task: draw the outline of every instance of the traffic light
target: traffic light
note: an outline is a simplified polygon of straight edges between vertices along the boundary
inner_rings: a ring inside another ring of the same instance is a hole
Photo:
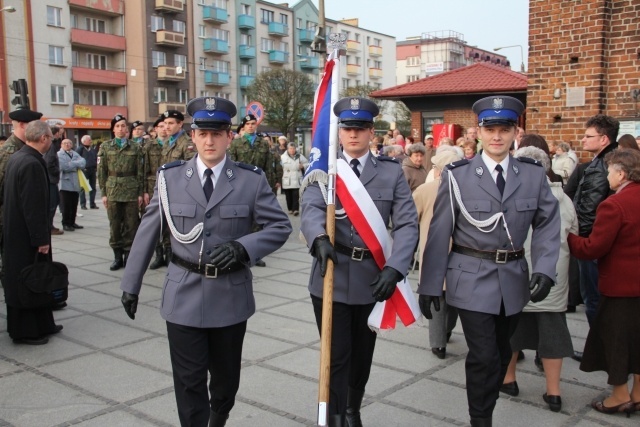
[[[18,106],[19,105],[25,108],[30,108],[30,105],[28,95],[28,85],[25,79],[19,79],[12,82],[11,88],[16,94],[12,100],[11,99],[11,104]]]

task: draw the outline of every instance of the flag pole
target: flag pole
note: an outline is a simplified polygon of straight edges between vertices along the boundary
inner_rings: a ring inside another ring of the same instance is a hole
[[[332,314],[334,275],[334,262],[329,258],[323,285],[323,297],[320,354],[320,361],[317,426],[326,426],[328,413],[331,358]],[[338,138],[338,124],[337,117],[331,112],[329,143],[326,223],[326,232],[330,239],[332,246],[335,241],[335,202]],[[341,54],[345,53],[346,43],[346,36],[342,34],[330,34],[328,43],[334,52],[335,60],[339,63]],[[339,98],[339,66],[333,69],[331,110]]]

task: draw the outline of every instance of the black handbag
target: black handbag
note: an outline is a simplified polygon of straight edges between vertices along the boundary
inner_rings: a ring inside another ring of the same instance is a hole
[[[49,307],[54,304],[66,301],[68,294],[68,270],[65,264],[49,260],[39,260],[37,253],[33,264],[24,268],[20,273],[18,279],[19,286],[18,291],[18,296],[20,304],[23,308],[36,308]]]

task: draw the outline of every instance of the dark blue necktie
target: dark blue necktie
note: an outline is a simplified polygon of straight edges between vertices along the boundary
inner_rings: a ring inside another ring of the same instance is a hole
[[[358,178],[360,177],[360,173],[358,169],[358,167],[360,164],[360,163],[358,159],[352,159],[350,162],[351,167],[353,171]]]
[[[502,166],[500,164],[496,165],[495,169],[498,173],[498,174],[496,178],[496,183],[501,195],[503,195],[504,190],[505,186],[505,180],[502,174],[503,170]]]
[[[211,169],[206,169],[204,173],[205,175],[205,182],[203,188],[205,196],[208,202],[214,190],[212,176],[213,172]]]

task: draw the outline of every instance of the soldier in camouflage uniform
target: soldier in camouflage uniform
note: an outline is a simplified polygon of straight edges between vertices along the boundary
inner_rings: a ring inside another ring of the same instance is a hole
[[[187,132],[182,129],[182,125],[184,120],[184,115],[176,110],[169,110],[163,113],[165,127],[169,137],[167,141],[163,146],[162,152],[163,164],[178,160],[189,160],[194,157],[196,153],[195,146],[191,140]]]
[[[106,209],[110,223],[110,238],[109,243],[113,250],[115,258],[110,267],[111,271],[121,269],[126,263],[131,246],[140,221],[138,210],[143,202],[143,183],[144,173],[142,151],[139,145],[126,139],[127,129],[127,123],[126,118],[117,114],[111,122],[111,129],[115,137],[111,140],[102,143],[98,155],[98,176],[102,195],[102,201]]]
[[[242,120],[241,126],[237,129],[242,136],[233,140],[228,150],[229,157],[234,161],[253,165],[262,169],[266,176],[267,180],[272,187],[277,186],[276,164],[280,165],[278,158],[278,162],[274,162],[274,158],[268,142],[263,139],[256,134],[257,126],[257,120],[255,116],[251,114],[247,114]],[[258,260],[255,265],[262,267],[266,266],[263,260]]]
[[[167,133],[164,121],[164,117],[162,114],[154,124],[154,130],[157,136],[156,140],[148,142],[144,150],[144,173],[145,177],[144,186],[144,203],[146,207],[150,203],[150,199],[153,195],[156,184],[157,174],[158,169],[164,164],[162,156],[162,150],[167,138]],[[168,230],[163,230],[163,235],[157,243],[155,252],[156,257],[149,266],[150,269],[155,269],[169,264],[165,260],[164,256],[163,241],[169,241]]]
[[[6,166],[10,156],[22,148],[25,144],[25,130],[29,122],[40,119],[43,114],[24,108],[9,113],[14,131],[0,148],[0,252],[2,249],[2,239],[3,235],[2,231],[3,223],[4,180]]]
[[[131,140],[136,143],[143,148],[148,140],[144,138],[145,131],[144,122],[137,120],[132,123],[131,130]]]
[[[272,144],[272,140],[268,137],[262,138],[268,143],[270,147],[270,151],[272,155],[271,166],[274,172],[268,180],[268,182],[274,193],[277,197],[278,189],[282,186],[283,169],[281,161],[281,156],[278,151],[277,146]]]

